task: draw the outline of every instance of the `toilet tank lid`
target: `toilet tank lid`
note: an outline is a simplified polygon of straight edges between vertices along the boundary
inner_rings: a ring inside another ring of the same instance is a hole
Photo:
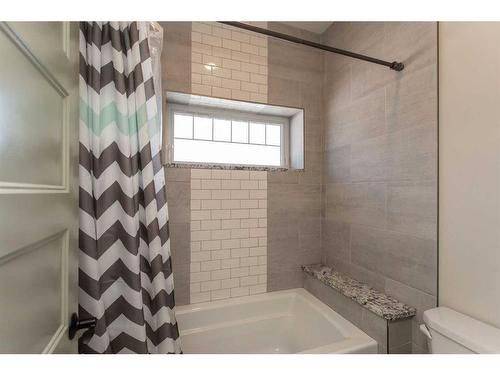
[[[500,353],[500,329],[487,324],[468,316],[446,307],[439,307],[425,311],[423,315],[424,321],[428,327],[434,330],[469,349],[477,353]]]

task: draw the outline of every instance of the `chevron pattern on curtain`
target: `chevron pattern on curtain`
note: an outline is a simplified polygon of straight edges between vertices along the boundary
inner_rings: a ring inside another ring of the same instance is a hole
[[[80,219],[79,242],[79,311],[81,318],[97,317],[97,325],[94,334],[81,351],[88,353],[180,353],[180,341],[174,310],[174,288],[171,264],[168,216],[164,173],[160,158],[161,138],[160,109],[155,95],[152,64],[147,37],[147,22],[81,22],[80,27],[80,124],[79,211]]]

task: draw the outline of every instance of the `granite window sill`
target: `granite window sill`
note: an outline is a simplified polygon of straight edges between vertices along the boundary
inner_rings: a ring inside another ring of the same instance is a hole
[[[281,167],[259,166],[243,166],[235,165],[217,164],[195,163],[167,163],[163,165],[168,168],[180,168],[203,169],[208,169],[231,170],[238,170],[261,171],[286,172],[287,171],[302,171],[304,170],[290,169]]]

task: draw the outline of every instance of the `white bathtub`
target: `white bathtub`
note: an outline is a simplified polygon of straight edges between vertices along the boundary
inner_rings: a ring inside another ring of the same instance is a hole
[[[304,289],[293,289],[268,293],[253,296],[236,298],[220,301],[187,305],[175,308],[179,327],[183,352],[189,354],[209,353],[214,354],[239,353],[257,354],[276,353],[377,353],[377,343],[370,337],[320,301]]]

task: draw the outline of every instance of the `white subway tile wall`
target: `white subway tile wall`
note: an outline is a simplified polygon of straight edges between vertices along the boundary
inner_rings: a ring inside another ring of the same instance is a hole
[[[268,44],[267,37],[248,31],[212,22],[192,22],[192,93],[195,94],[241,100],[267,103],[268,83]],[[251,23],[262,28],[267,26],[265,22]]]
[[[210,301],[267,292],[267,172],[261,171],[191,169],[191,254],[190,297],[191,303]]]

